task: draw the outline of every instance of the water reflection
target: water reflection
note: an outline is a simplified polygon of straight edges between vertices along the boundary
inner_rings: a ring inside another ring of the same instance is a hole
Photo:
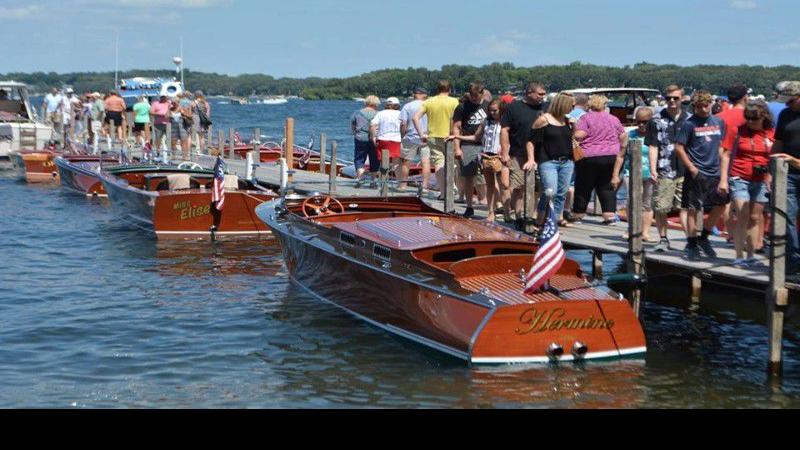
[[[282,263],[280,248],[277,240],[271,237],[249,238],[219,240],[215,242],[204,240],[159,240],[155,242],[155,270],[166,276],[184,276],[202,278],[210,276],[251,275],[274,277],[281,273]]]

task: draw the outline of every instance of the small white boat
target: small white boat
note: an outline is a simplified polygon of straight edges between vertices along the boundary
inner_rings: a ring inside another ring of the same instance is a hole
[[[30,103],[27,84],[11,81],[0,81],[0,133],[0,159],[6,160],[10,159],[10,153],[22,150],[36,150],[45,148],[47,142],[53,138],[53,128],[49,125],[40,122],[35,110]]]

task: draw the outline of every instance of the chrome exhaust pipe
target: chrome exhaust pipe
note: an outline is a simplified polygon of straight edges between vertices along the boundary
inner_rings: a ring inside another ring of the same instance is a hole
[[[554,342],[549,345],[546,353],[549,359],[554,362],[558,361],[562,357],[564,353],[563,347],[559,344]]]

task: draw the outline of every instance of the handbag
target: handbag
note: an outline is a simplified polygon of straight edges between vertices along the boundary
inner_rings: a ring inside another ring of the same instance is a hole
[[[569,121],[567,121],[568,125],[573,133],[572,143],[572,147],[573,161],[577,162],[585,157],[584,153],[580,145],[574,137],[574,133],[573,124]]]

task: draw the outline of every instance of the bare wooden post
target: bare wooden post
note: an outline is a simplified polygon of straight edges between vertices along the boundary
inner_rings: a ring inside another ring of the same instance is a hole
[[[445,175],[444,179],[445,185],[443,190],[440,186],[440,191],[443,192],[444,198],[444,212],[449,213],[454,212],[455,207],[454,196],[454,150],[452,141],[446,142],[445,159],[445,163],[444,167]]]
[[[224,130],[220,129],[218,132],[218,140],[217,144],[218,148],[218,156],[223,157],[224,159],[225,153],[225,135]]]
[[[603,279],[603,265],[602,252],[598,250],[592,250],[592,277],[595,279]]]
[[[133,114],[130,112],[126,112],[126,129],[125,142],[128,142],[132,134],[133,118]]]
[[[691,282],[690,286],[691,290],[690,298],[692,303],[699,303],[701,298],[702,285],[702,281],[699,274],[693,273],[691,276]]]
[[[260,145],[260,128],[256,127],[254,129],[254,133],[253,142],[255,143],[259,143]]]
[[[772,375],[782,375],[782,340],[784,324],[784,315],[788,302],[788,291],[785,285],[787,221],[785,214],[787,210],[787,186],[788,164],[784,159],[772,158],[770,164],[770,171],[772,175],[772,193],[770,197],[770,209],[773,211],[771,225],[769,232],[771,242],[770,251],[770,274],[769,278],[770,282],[766,295],[770,339],[768,371]]]
[[[536,207],[535,178],[535,171],[531,170],[527,170],[524,175],[525,184],[523,194],[523,205],[524,231],[527,233],[532,233],[535,229],[536,225],[533,219]],[[552,195],[556,195],[554,191]]]
[[[329,172],[329,194],[333,195],[336,194],[336,180],[337,172],[335,163],[337,159],[337,141],[333,140],[331,144],[331,169]]]
[[[641,149],[643,145],[643,139],[637,138],[629,141],[627,151],[631,162],[628,189],[628,202],[627,209],[629,241],[628,264],[628,271],[639,275],[643,275],[645,261],[643,248],[642,229],[642,199],[643,191],[642,168],[642,158]],[[637,287],[631,293],[632,305],[637,318],[640,314],[640,304],[642,296],[641,288]]]
[[[170,155],[173,150],[172,145],[172,125],[171,121],[166,123],[166,132],[165,143],[167,150],[167,151]]]
[[[233,159],[235,154],[234,150],[235,144],[235,132],[233,128],[229,128],[229,151],[228,158]]]
[[[381,175],[380,175],[382,183],[381,187],[380,194],[384,198],[388,196],[388,175],[390,164],[389,149],[383,149],[381,153]]]
[[[293,177],[294,167],[293,163],[294,145],[294,119],[290,117],[286,119],[285,129],[286,131],[285,137],[286,147],[286,157],[289,173],[288,178],[288,182],[291,184],[293,181]]]
[[[326,162],[326,134],[321,132],[320,139],[320,173],[324,174],[327,173]],[[331,163],[331,168],[335,167],[333,161]]]
[[[160,148],[159,149],[160,145],[160,139],[157,138],[158,131],[154,123],[151,128],[151,132],[150,136],[151,140],[151,158],[154,153],[155,153],[159,152]]]

